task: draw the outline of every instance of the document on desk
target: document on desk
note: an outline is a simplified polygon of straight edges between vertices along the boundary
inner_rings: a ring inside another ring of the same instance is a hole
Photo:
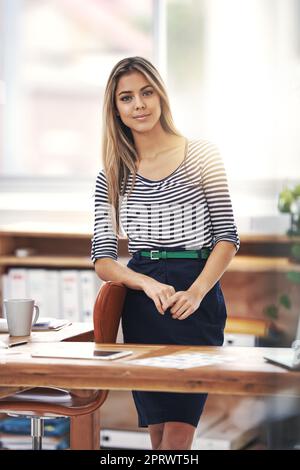
[[[232,356],[225,356],[217,354],[191,353],[173,354],[161,356],[152,357],[141,359],[137,359],[126,361],[126,363],[134,365],[150,366],[154,367],[169,368],[183,369],[187,368],[207,366],[229,362],[232,362],[236,360],[236,358]]]
[[[61,329],[66,326],[68,326],[72,323],[68,320],[64,319],[58,319],[47,317],[42,317],[38,319],[38,320],[32,327],[32,331],[57,331]],[[0,333],[4,333],[9,331],[8,330],[7,320],[3,318],[3,320],[1,317],[0,322]]]
[[[60,319],[48,317],[42,317],[38,319],[38,320],[34,325],[33,324],[32,331],[57,331],[63,328],[72,324],[72,322],[66,319]]]

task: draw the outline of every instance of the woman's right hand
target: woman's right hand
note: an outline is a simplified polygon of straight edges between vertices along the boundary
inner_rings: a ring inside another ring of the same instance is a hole
[[[143,285],[143,290],[148,297],[152,299],[159,313],[164,314],[165,310],[164,305],[168,298],[175,294],[175,289],[173,286],[161,283],[150,277],[146,276]]]

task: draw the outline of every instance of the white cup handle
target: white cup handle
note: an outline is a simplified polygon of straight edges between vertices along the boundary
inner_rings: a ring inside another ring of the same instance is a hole
[[[39,317],[39,307],[36,305],[34,305],[34,308],[36,312],[35,315],[34,319],[32,323],[33,324],[35,324],[37,321]]]

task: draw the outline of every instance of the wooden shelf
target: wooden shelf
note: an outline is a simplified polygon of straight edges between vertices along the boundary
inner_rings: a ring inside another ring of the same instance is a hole
[[[238,254],[232,261],[227,270],[227,272],[260,272],[264,273],[269,272],[300,272],[300,264],[292,263],[286,258],[280,258],[240,256]],[[89,258],[90,257],[72,256],[51,256],[43,255],[41,256],[18,257],[14,256],[0,256],[0,266],[31,266],[62,267],[93,268],[93,264]]]
[[[227,270],[231,272],[237,271],[242,272],[264,272],[262,273],[271,272],[300,272],[300,264],[292,263],[288,258],[276,257],[247,256],[241,256],[237,255],[232,261],[229,266]]]
[[[60,224],[60,225],[56,227],[52,224],[38,223],[33,223],[27,224],[21,223],[23,224],[17,225],[17,224],[1,226],[0,231],[0,235],[4,237],[30,237],[37,238],[35,237],[58,238],[73,238],[80,239],[85,238],[92,239],[92,233],[87,230],[86,228],[82,228],[82,230],[78,230],[78,228],[73,225],[68,225],[64,226]]]
[[[68,257],[58,256],[36,256],[26,257],[4,256],[0,256],[0,266],[8,266],[41,267],[46,267],[69,268],[93,268],[93,264],[91,260],[87,257],[80,257],[72,256]]]
[[[286,243],[290,244],[292,242],[300,242],[300,236],[290,236],[282,234],[281,235],[271,234],[245,234],[245,233],[240,236],[241,242],[242,243],[247,243],[251,242],[256,243],[279,243],[281,244]]]
[[[83,227],[80,231],[75,224],[68,224],[64,226],[61,224],[57,225],[44,223],[30,222],[31,223],[12,224],[8,224],[0,226],[0,232],[1,236],[10,237],[44,237],[75,238],[79,238],[92,239],[92,232],[87,227]],[[279,235],[273,234],[247,234],[245,233],[240,235],[241,245],[244,243],[260,243],[267,244],[271,243],[284,244],[289,244],[293,242],[300,242],[300,236],[296,236],[292,237],[284,234]],[[127,237],[122,235],[119,239],[127,242]]]

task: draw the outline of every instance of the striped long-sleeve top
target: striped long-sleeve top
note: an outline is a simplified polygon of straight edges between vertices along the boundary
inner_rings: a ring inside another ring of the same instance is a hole
[[[216,146],[205,140],[188,141],[184,160],[178,168],[168,176],[160,180],[150,180],[138,174],[132,191],[129,196],[129,190],[133,181],[130,173],[124,196],[120,196],[120,214],[121,228],[128,238],[128,249],[130,254],[141,249],[161,249],[165,247],[172,247],[188,249],[198,249],[205,247],[212,249],[221,240],[232,242],[238,251],[239,245],[239,239],[235,223],[225,170],[221,157]],[[108,257],[117,260],[117,236],[114,230],[111,216],[112,210],[108,203],[108,196],[107,183],[103,169],[97,176],[95,194],[95,219],[91,258],[95,262],[98,258]]]

